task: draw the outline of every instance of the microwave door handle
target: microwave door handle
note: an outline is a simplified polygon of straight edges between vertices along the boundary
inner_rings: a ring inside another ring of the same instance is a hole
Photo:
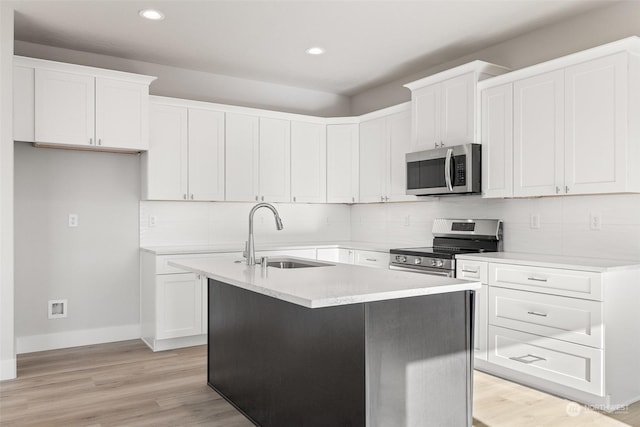
[[[447,151],[445,162],[445,181],[448,188],[450,192],[453,192],[453,189],[451,177],[451,160],[453,152],[453,148],[449,148]]]

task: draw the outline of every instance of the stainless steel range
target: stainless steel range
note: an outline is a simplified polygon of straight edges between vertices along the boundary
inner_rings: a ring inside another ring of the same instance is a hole
[[[390,269],[446,276],[455,277],[456,264],[455,255],[467,253],[492,252],[502,251],[502,221],[494,219],[435,219],[432,232],[434,238],[432,247],[400,248],[390,250]]]

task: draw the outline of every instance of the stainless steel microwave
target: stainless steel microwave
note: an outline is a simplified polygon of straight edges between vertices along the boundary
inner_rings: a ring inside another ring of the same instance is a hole
[[[481,193],[481,144],[470,144],[445,147],[406,154],[407,189],[405,194],[414,195],[436,195]]]

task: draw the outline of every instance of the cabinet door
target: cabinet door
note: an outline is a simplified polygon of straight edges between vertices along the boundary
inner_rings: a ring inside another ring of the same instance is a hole
[[[358,124],[327,125],[327,201],[330,203],[354,203],[359,201],[359,128]]]
[[[13,68],[13,141],[34,142],[34,68],[15,66]]]
[[[570,194],[621,192],[626,191],[627,121],[627,99],[628,95],[627,54],[621,53],[568,67],[565,71],[565,178],[566,192]]]
[[[157,275],[156,309],[157,317],[157,339],[174,338],[202,334],[202,287],[200,278],[192,273],[185,274]]]
[[[225,197],[227,201],[258,201],[259,159],[258,117],[227,113],[225,121]]]
[[[475,74],[472,72],[453,78],[447,80],[442,83],[442,95],[441,106],[442,110],[440,138],[442,143],[446,145],[456,145],[474,142],[474,132],[475,90],[476,86],[475,81]]]
[[[416,196],[406,194],[406,153],[411,152],[411,118],[410,111],[390,115],[387,120],[387,126],[389,142],[388,152],[389,166],[387,189],[387,196],[390,201],[402,201],[417,200]]]
[[[564,190],[564,72],[560,70],[543,74],[515,82],[514,87],[514,196],[538,196],[558,194]]]
[[[148,91],[148,84],[144,84],[103,78],[96,78],[96,105],[95,109],[96,121],[96,141],[98,146],[120,149],[147,150],[149,146],[148,137],[148,116],[149,112]]]
[[[412,138],[412,147],[411,151],[415,151],[431,149],[436,147],[436,143],[440,144],[441,138],[440,128],[441,126],[441,93],[442,89],[441,84],[436,84],[413,91],[412,95],[412,121],[413,125]]]
[[[483,197],[513,197],[513,87],[511,83],[481,91],[481,132],[482,154],[482,175]]]
[[[290,122],[286,120],[264,118],[260,118],[259,131],[259,186],[260,201],[279,202],[289,202],[291,197],[290,188],[291,183],[290,166]]]
[[[360,187],[360,202],[383,202],[386,194],[386,185],[388,169],[387,164],[387,140],[386,117],[376,119],[360,123],[360,177],[359,181]]]
[[[187,198],[187,171],[188,117],[186,108],[152,103],[150,109],[150,150],[142,155],[143,173],[143,197],[149,200],[183,200]]]
[[[95,117],[94,104],[95,98],[94,83],[95,77],[41,69],[35,69],[35,141],[39,143],[84,146],[95,146]]]
[[[292,121],[291,127],[291,201],[296,202],[315,202],[322,203],[326,202],[326,176],[327,170],[326,159],[327,155],[326,146],[326,126],[322,124]]]
[[[225,145],[224,136],[225,118],[223,112],[199,109],[189,109],[189,119],[188,126],[189,134],[188,157],[188,176],[189,198],[193,200],[224,201],[224,157]]]

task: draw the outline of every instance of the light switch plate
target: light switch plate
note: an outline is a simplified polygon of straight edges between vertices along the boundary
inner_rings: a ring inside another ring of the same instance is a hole
[[[600,213],[596,213],[592,212],[591,214],[590,212],[590,228],[591,230],[595,230],[597,231],[602,229],[602,216]]]
[[[540,214],[536,214],[531,214],[530,217],[530,228],[533,229],[540,229]]]

